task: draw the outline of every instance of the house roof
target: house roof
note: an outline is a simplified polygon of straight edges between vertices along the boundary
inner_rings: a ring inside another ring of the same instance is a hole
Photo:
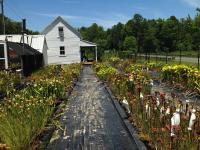
[[[49,31],[53,29],[54,25],[55,27],[60,21],[62,23],[71,31],[77,36],[81,39],[82,39],[81,34],[75,29],[70,25],[61,17],[60,16],[58,17],[49,25],[40,33],[46,35]]]
[[[25,35],[24,38],[24,43],[27,44],[33,48],[37,50],[42,53],[45,42],[46,42],[45,35]],[[18,34],[20,35],[16,35],[12,34],[14,35],[0,35],[0,40],[5,41],[13,42],[17,43],[21,43],[23,42],[22,39],[22,35]]]
[[[23,47],[22,43],[8,42],[7,43],[7,44],[10,50],[16,51],[17,54],[21,56],[22,55],[41,55],[41,53],[31,47],[26,44],[24,46],[24,50]]]

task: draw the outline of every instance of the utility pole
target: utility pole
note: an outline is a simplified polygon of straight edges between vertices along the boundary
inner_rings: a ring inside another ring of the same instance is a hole
[[[179,47],[179,55],[180,59],[179,60],[179,64],[183,63],[182,62],[182,46],[183,48],[182,39],[182,34],[183,28],[182,23],[183,25],[183,21],[182,18],[180,23],[182,24],[178,24],[178,35],[179,45],[178,49]]]
[[[166,64],[168,64],[168,48],[165,48],[166,52]]]
[[[24,54],[25,44],[24,35],[26,31],[26,19],[22,19],[22,36],[23,48],[23,52],[21,58],[21,75],[24,68],[23,63],[23,58]]]
[[[1,8],[2,16],[2,34],[5,35],[5,23],[4,10],[4,0],[0,0],[1,4]]]
[[[26,32],[26,19],[22,19],[22,33],[23,47],[23,55],[24,53],[24,45],[25,43],[24,36]]]
[[[181,60],[182,54],[182,46],[180,34],[180,26],[178,31],[179,33],[178,32],[179,38],[179,43],[180,41],[179,46],[179,57],[180,55],[179,63],[181,66],[182,58]]]
[[[198,71],[200,68],[200,47],[199,45],[198,52]]]

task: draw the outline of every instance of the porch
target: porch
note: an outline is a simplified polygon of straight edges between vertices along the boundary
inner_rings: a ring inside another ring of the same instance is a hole
[[[98,59],[97,57],[98,53],[97,55],[97,44],[87,41],[83,40],[81,40],[80,43],[80,52],[81,62],[92,62],[96,61],[96,63]]]

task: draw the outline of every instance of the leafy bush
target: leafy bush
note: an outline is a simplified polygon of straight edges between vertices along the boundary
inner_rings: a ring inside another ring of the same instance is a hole
[[[111,75],[112,77],[112,75],[117,73],[117,70],[114,68],[110,66],[108,66],[105,64],[96,64],[94,68],[95,68],[97,76],[101,79],[103,80],[107,80]]]
[[[195,90],[200,93],[199,82],[200,84],[200,72],[198,70],[185,65],[181,65],[167,66],[169,65],[162,67],[162,75],[164,80],[169,81],[175,83],[179,83],[183,85],[188,88]]]
[[[20,78],[19,74],[13,73],[2,71],[0,71],[0,94],[5,95],[3,96],[7,96],[12,92],[16,85],[20,84]]]

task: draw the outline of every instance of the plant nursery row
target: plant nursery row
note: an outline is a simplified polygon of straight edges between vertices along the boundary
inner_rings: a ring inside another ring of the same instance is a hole
[[[66,93],[71,90],[74,83],[78,78],[80,73],[80,64],[74,64],[70,65],[65,65],[61,67],[55,66],[50,66],[42,69],[34,73],[27,78],[21,79],[18,74],[5,72],[0,72],[0,92],[5,98],[1,99],[0,108],[0,149],[24,150],[33,149],[36,145],[37,141],[37,137],[44,133],[44,132],[52,123],[52,117],[56,107],[65,100]],[[23,88],[19,89],[16,89],[15,86],[23,83]]]
[[[152,77],[151,72],[155,72],[159,74],[159,80],[164,83],[172,87],[173,86],[181,85],[183,91],[193,91],[198,95],[200,92],[200,72],[194,68],[183,65],[163,65],[151,63],[147,64],[136,64],[130,61],[123,60],[123,61],[117,58],[110,58],[109,60],[103,63],[98,63],[93,66],[96,75],[102,80],[106,82],[113,93],[120,103],[124,108],[129,116],[129,120],[138,131],[139,138],[146,144],[149,149],[170,150],[172,149],[177,150],[195,150],[200,149],[200,110],[197,104],[188,100],[182,102],[176,94],[172,93],[168,97],[164,92],[156,91],[152,92],[152,88],[154,85],[154,77]]]

